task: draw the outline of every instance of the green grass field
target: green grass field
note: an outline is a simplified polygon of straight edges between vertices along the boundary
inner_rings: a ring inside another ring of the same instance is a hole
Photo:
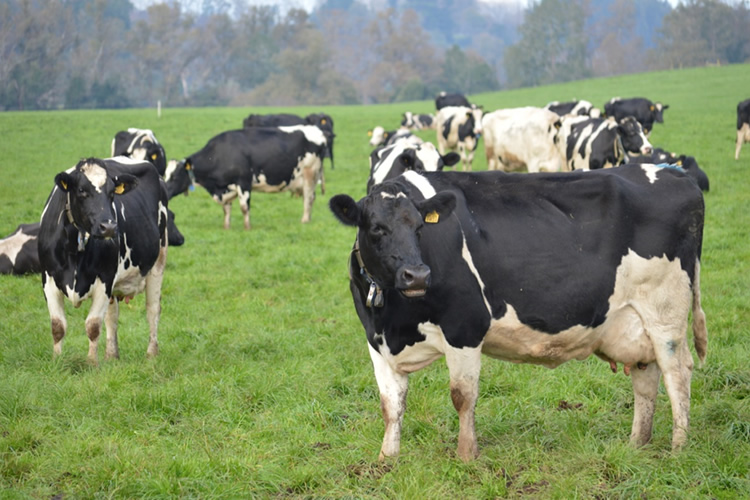
[[[235,207],[230,231],[222,230],[223,212],[202,188],[170,203],[187,243],[170,250],[164,283],[158,359],[145,358],[148,336],[143,295],[120,308],[120,361],[103,360],[97,368],[86,363],[87,341],[83,326],[88,303],[78,310],[67,305],[69,329],[60,358],[53,360],[48,316],[39,276],[0,276],[0,498],[499,498],[750,498],[750,169],[750,143],[734,162],[736,104],[749,96],[750,64],[633,75],[473,96],[486,109],[545,104],[551,100],[586,99],[601,107],[611,96],[645,96],[671,106],[650,137],[654,145],[695,156],[709,177],[701,286],[710,335],[707,365],[694,371],[691,425],[688,448],[676,455],[670,452],[671,413],[665,392],[660,391],[652,443],[641,450],[628,446],[632,412],[631,380],[597,359],[568,363],[555,370],[529,365],[515,365],[484,358],[476,422],[481,456],[467,465],[455,457],[458,423],[449,395],[447,370],[442,360],[411,376],[400,459],[377,463],[383,429],[377,389],[363,333],[349,295],[346,263],[355,230],[338,224],[326,207],[332,194],[364,195],[368,172],[367,130],[375,125],[396,128],[402,111],[431,112],[433,102],[351,107],[308,107],[282,110],[304,114],[325,109],[336,121],[335,171],[326,164],[327,192],[316,199],[311,224],[301,225],[302,199],[256,192],[252,198],[252,231],[244,232],[239,207]],[[0,113],[0,236],[10,234],[19,223],[38,220],[56,174],[87,156],[107,156],[115,132],[133,126],[153,129],[172,159],[198,151],[214,134],[239,126],[249,112],[276,112],[279,108],[166,109],[160,119],[153,110]],[[481,143],[474,162],[476,171],[487,168]],[[434,141],[433,131],[419,134]]]

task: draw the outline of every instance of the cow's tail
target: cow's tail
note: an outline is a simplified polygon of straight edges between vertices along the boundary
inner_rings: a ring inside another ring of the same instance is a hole
[[[707,350],[708,333],[706,323],[706,317],[701,305],[700,278],[700,261],[696,260],[693,288],[692,321],[693,326],[694,344],[697,353],[702,367],[705,361]]]

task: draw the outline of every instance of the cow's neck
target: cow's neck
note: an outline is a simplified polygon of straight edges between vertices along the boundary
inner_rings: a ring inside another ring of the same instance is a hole
[[[357,235],[353,249],[353,253],[360,269],[360,274],[362,274],[370,285],[366,300],[366,307],[383,307],[384,301],[382,290],[367,270],[361,257],[359,245],[359,239]]]
[[[73,217],[71,208],[70,203],[70,194],[68,193],[67,197],[67,201],[65,206],[65,210],[69,223],[78,231],[77,242],[77,248],[78,252],[83,252],[89,239],[90,234],[80,229],[76,224]]]

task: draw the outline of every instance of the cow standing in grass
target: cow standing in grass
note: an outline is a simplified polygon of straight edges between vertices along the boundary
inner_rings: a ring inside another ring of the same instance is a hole
[[[689,422],[690,384],[693,366],[686,330],[692,312],[694,341],[699,358],[704,361],[707,345],[706,322],[700,299],[700,263],[704,217],[703,196],[693,181],[677,169],[659,169],[651,165],[628,165],[619,168],[593,171],[519,175],[500,172],[407,172],[402,176],[378,185],[359,202],[344,194],[330,199],[331,212],[343,223],[356,228],[355,244],[349,258],[350,289],[357,314],[364,328],[379,390],[385,431],[379,458],[398,455],[410,374],[445,356],[450,375],[450,395],[459,418],[458,457],[468,461],[479,454],[474,422],[482,354],[509,361],[538,364],[552,368],[572,359],[582,360],[594,354],[615,368],[619,362],[631,376],[635,398],[631,442],[640,446],[650,441],[660,376],[672,405],[672,446],[675,450],[686,443]]]
[[[55,355],[60,355],[67,328],[64,306],[66,296],[77,308],[85,300],[90,298],[92,302],[85,325],[89,341],[88,359],[93,363],[97,362],[98,342],[102,324],[106,323],[107,337],[106,356],[119,357],[117,331],[120,299],[130,300],[133,296],[145,290],[147,314],[150,332],[147,354],[154,357],[158,352],[157,332],[161,309],[161,288],[167,253],[167,196],[166,189],[155,168],[149,163],[118,157],[113,159],[90,158],[80,161],[76,166],[58,174],[42,215],[38,243],[43,289],[49,312]]]

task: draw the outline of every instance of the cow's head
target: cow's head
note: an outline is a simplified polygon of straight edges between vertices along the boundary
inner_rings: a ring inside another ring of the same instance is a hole
[[[333,131],[333,120],[330,115],[323,113],[318,113],[305,116],[305,120],[308,124],[317,126],[323,133],[326,139],[326,151],[325,156],[330,158],[332,169],[334,164],[333,147],[334,139],[336,135]]]
[[[633,116],[629,116],[622,119],[617,126],[617,132],[622,142],[623,147],[627,152],[639,155],[650,155],[653,149],[640,123]]]
[[[370,138],[369,144],[372,146],[377,146],[381,145],[385,143],[388,137],[389,133],[381,126],[377,126],[372,129],[367,131]]]
[[[395,289],[408,298],[420,297],[425,294],[430,283],[430,269],[422,260],[419,235],[426,224],[438,224],[449,216],[456,206],[456,198],[451,192],[441,192],[425,200],[414,200],[403,183],[397,181],[384,183],[375,187],[369,195],[357,202],[347,195],[342,194],[333,197],[329,203],[330,209],[340,222],[358,228],[357,239],[363,268],[381,289]]]
[[[181,193],[188,194],[188,191],[193,188],[194,180],[194,176],[192,172],[193,167],[190,158],[178,161],[174,160],[169,161],[164,178],[166,183],[168,195],[170,199]]]
[[[454,152],[450,152],[443,156],[440,155],[435,146],[428,142],[412,146],[405,146],[403,151],[396,161],[402,165],[404,170],[427,171],[441,171],[445,166],[452,167],[460,161],[460,155]]]
[[[117,216],[114,203],[114,198],[131,190],[137,185],[138,180],[135,176],[128,174],[122,174],[115,176],[109,173],[104,161],[97,158],[82,159],[74,168],[58,174],[55,178],[56,186],[67,194],[68,201],[66,210],[69,221],[81,232],[100,239],[111,239],[117,235]]]
[[[474,127],[473,132],[475,136],[480,137],[483,131],[482,129],[483,107],[472,104],[470,113],[474,123]]]
[[[141,147],[134,150],[132,157],[134,159],[140,159],[148,161],[154,165],[161,176],[165,174],[167,162],[164,149],[161,144],[148,141],[144,141]],[[136,152],[140,152],[137,156]]]
[[[669,105],[663,105],[662,103],[656,102],[651,106],[651,110],[653,114],[654,120],[659,123],[663,123],[663,111],[669,108]]]

